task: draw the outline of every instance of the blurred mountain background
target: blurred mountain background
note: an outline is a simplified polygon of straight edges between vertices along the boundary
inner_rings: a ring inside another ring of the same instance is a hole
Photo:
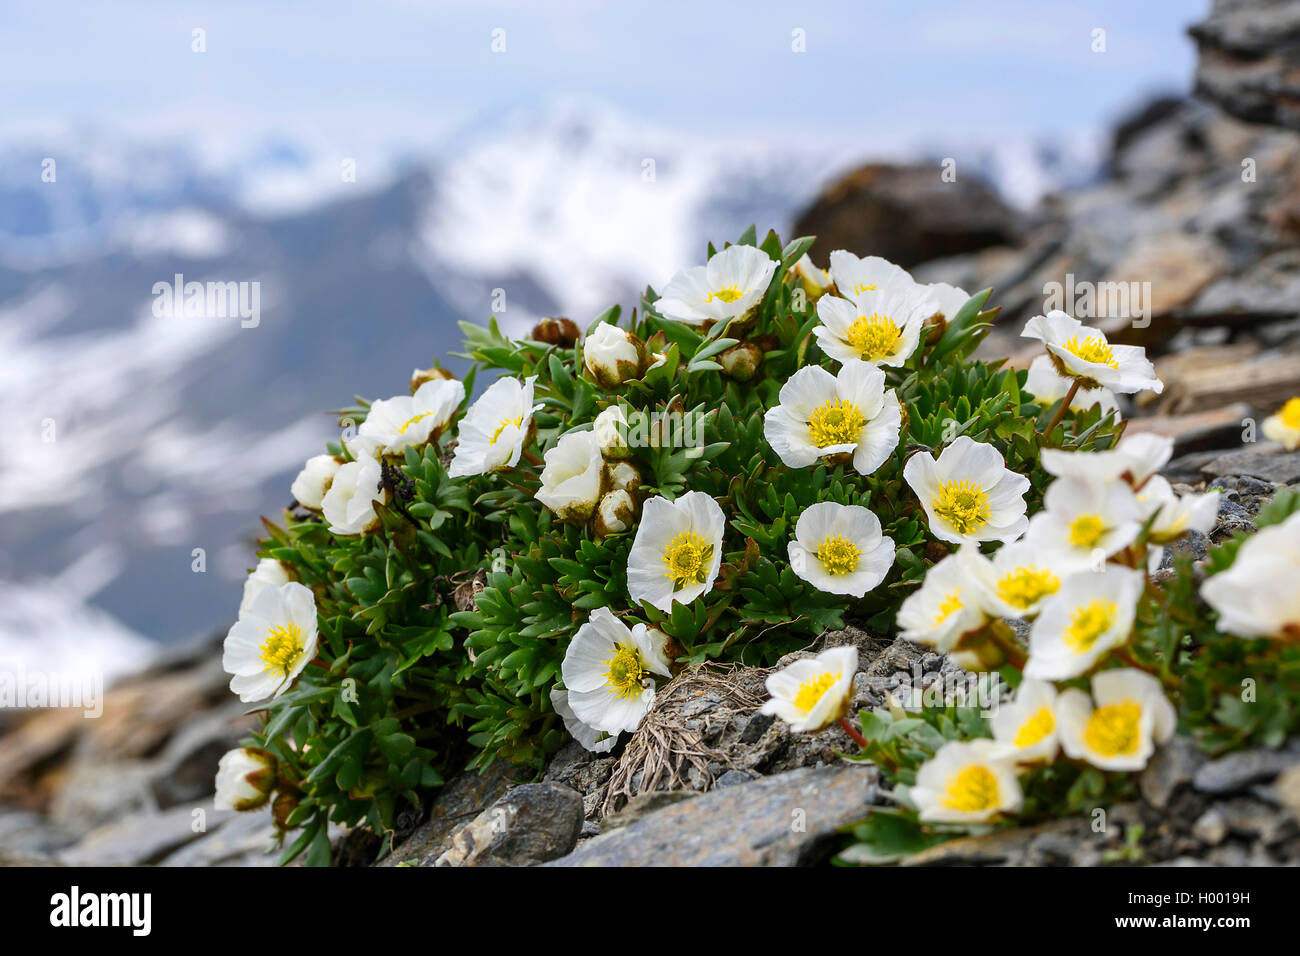
[[[339,4],[277,12],[242,3],[101,8],[77,4],[56,23],[46,7],[17,3],[0,49],[0,395],[8,426],[0,457],[0,659],[52,670],[132,670],[159,644],[223,631],[233,618],[261,514],[278,515],[298,467],[338,432],[326,409],[401,392],[411,370],[459,347],[458,320],[486,320],[496,288],[506,292],[499,320],[517,334],[542,315],[567,315],[582,323],[703,258],[705,242],[731,239],[752,222],[791,238],[797,225],[836,228],[835,188],[910,195],[922,169],[929,190],[945,157],[956,159],[961,188],[929,210],[943,223],[966,215],[947,238],[877,252],[915,262],[1013,243],[1034,231],[1047,196],[1097,183],[1109,170],[1113,125],[1158,92],[1190,90],[1194,49],[1184,27],[1205,14],[1207,3],[919,4],[915,10],[845,3],[797,13],[764,3],[734,14],[683,4],[627,5],[615,13],[581,4],[549,20],[514,5],[447,5],[436,12],[398,1],[344,14]],[[187,281],[260,282],[262,316],[256,329],[227,318],[154,317],[152,287],[179,274]],[[884,234],[902,233],[927,198],[885,211]],[[506,53],[489,52],[496,28],[505,28]],[[793,30],[806,30],[807,53],[793,52]],[[192,570],[194,548],[204,549],[206,572]],[[1107,50],[1094,53],[1095,29],[1105,29]],[[51,157],[57,178],[41,179]]]

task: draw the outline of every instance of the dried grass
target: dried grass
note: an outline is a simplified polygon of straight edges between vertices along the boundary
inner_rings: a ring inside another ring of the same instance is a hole
[[[751,714],[761,705],[761,699],[743,688],[768,672],[731,665],[705,664],[684,671],[661,690],[619,759],[606,786],[601,815],[613,813],[634,796],[661,790],[681,789],[688,786],[684,776],[691,766],[703,776],[707,790],[715,780],[709,764],[730,765],[729,756],[706,742],[736,716]],[[689,704],[705,695],[716,696],[719,702],[697,715],[683,713]],[[688,720],[700,724],[694,730],[686,726]]]

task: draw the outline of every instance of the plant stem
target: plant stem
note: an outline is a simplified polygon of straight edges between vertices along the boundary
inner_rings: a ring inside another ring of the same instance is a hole
[[[1079,388],[1079,379],[1073,378],[1070,386],[1057,411],[1048,426],[1042,434],[1044,438],[1048,438],[1057,425],[1060,423],[1065,413],[1074,399]]]
[[[867,741],[859,731],[851,725],[846,716],[842,717],[839,722],[840,727],[864,750],[867,746]]]
[[[524,458],[531,463],[537,466],[544,466],[543,460],[537,456],[534,452],[529,449],[525,449],[521,452]]]

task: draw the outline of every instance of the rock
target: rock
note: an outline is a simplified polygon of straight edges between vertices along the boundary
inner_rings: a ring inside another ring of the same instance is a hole
[[[874,773],[868,767],[842,766],[801,769],[714,791],[665,808],[621,828],[588,840],[568,855],[547,865],[557,866],[664,866],[809,865],[821,862],[837,848],[836,830],[862,818],[875,797]]]
[[[1295,821],[1300,822],[1300,763],[1290,767],[1281,773],[1277,778],[1273,788],[1273,792],[1278,803],[1289,811]]]
[[[450,848],[435,861],[435,866],[527,866],[547,862],[569,853],[575,846],[583,826],[583,802],[581,796],[570,788],[555,783],[533,783],[516,787],[452,836]]]
[[[1205,287],[1182,316],[1185,321],[1200,325],[1212,323],[1227,324],[1237,327],[1295,319],[1300,311],[1300,250],[1288,249],[1265,257],[1238,274],[1220,277]]]
[[[58,857],[67,864],[81,866],[129,866],[155,863],[233,816],[233,812],[206,809],[204,819],[206,830],[195,830],[196,818],[191,807],[177,807],[163,812],[140,812],[123,817],[94,830],[78,843],[62,851]]]
[[[818,236],[815,258],[823,267],[828,253],[842,248],[860,255],[878,255],[906,267],[932,259],[958,255],[1014,242],[1020,233],[1013,214],[992,189],[978,179],[964,173],[954,182],[943,182],[939,163],[911,166],[872,164],[856,169],[831,184],[795,224],[794,234]]]
[[[275,830],[269,808],[260,810],[238,813],[207,833],[162,858],[157,865],[168,867],[226,866],[276,866],[281,852],[274,844]]]
[[[1216,808],[1209,809],[1193,824],[1192,831],[1195,836],[1204,843],[1211,846],[1216,846],[1228,837],[1229,829],[1221,811]]]
[[[1139,789],[1144,799],[1157,809],[1166,809],[1176,791],[1192,784],[1198,771],[1205,761],[1204,756],[1191,740],[1175,735],[1166,746],[1159,748],[1139,778]]]
[[[1222,449],[1239,445],[1243,431],[1243,420],[1251,415],[1251,408],[1243,402],[1214,409],[1182,415],[1161,415],[1157,417],[1132,419],[1126,432],[1130,435],[1148,433],[1174,438],[1174,454],[1180,456],[1210,449]],[[1188,474],[1194,479],[1199,477],[1200,464]]]
[[[1250,0],[1215,0],[1208,18],[1188,30],[1197,42],[1200,54],[1196,77],[1196,93],[1209,99],[1233,115],[1250,122],[1274,124],[1300,130],[1300,79],[1296,73],[1297,49],[1300,45],[1300,4],[1292,0],[1257,2]]]
[[[383,866],[410,865],[431,866],[448,847],[451,835],[463,825],[476,817],[505,793],[513,781],[532,775],[528,770],[498,761],[482,772],[470,770],[456,776],[434,793],[427,819],[376,865]]]
[[[1235,404],[1244,404],[1269,415],[1292,396],[1300,392],[1300,357],[1288,355],[1262,355],[1253,359],[1199,367],[1175,382],[1160,406],[1162,410],[1172,414],[1218,409]],[[1241,440],[1244,416],[1238,416],[1235,423],[1236,443]]]
[[[28,811],[0,811],[0,845],[6,853],[29,858],[51,858],[64,848],[76,842],[79,834],[51,823],[41,815]]]
[[[1198,791],[1214,794],[1230,794],[1245,790],[1252,784],[1273,779],[1284,771],[1300,762],[1300,754],[1287,750],[1272,750],[1264,748],[1255,748],[1232,753],[1206,763],[1197,770],[1194,777],[1194,785]]]
[[[1261,442],[1258,447],[1245,449],[1220,456],[1202,467],[1202,473],[1207,476],[1243,475],[1278,484],[1288,484],[1300,481],[1300,451],[1282,452],[1281,446]]]

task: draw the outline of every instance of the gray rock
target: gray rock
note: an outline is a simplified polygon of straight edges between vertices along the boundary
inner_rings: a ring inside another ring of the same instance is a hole
[[[1295,76],[1296,39],[1300,32],[1300,4],[1292,0],[1272,0],[1268,2],[1244,2],[1240,0],[1214,0],[1209,17],[1189,30],[1199,46],[1200,55],[1196,76],[1196,91],[1240,119],[1253,123],[1268,123],[1300,131],[1300,85]]]
[[[452,836],[450,848],[435,861],[435,866],[528,866],[546,862],[569,853],[576,844],[583,827],[583,799],[571,788],[556,783],[531,783],[516,787]]]
[[[1289,484],[1300,480],[1300,451],[1285,453],[1274,453],[1262,447],[1258,449],[1247,449],[1223,455],[1202,467],[1202,472],[1208,476],[1232,475],[1237,476],[1243,475],[1274,483]]]
[[[452,834],[487,808],[506,792],[511,783],[529,772],[498,760],[481,773],[474,770],[467,771],[453,778],[437,791],[431,806],[428,820],[416,828],[412,834],[376,865],[382,866],[411,865],[430,866],[448,847]]]
[[[261,810],[239,813],[199,838],[162,858],[157,865],[168,867],[190,867],[275,866],[281,853],[274,843],[275,831],[269,808]]]
[[[179,806],[168,810],[154,813],[146,812],[132,814],[94,830],[78,843],[62,851],[58,857],[67,864],[82,866],[146,865],[156,863],[180,847],[197,839],[234,816],[233,812],[213,810],[210,806],[204,809],[203,829],[196,829],[197,820],[192,807]]]
[[[821,862],[834,848],[836,830],[863,817],[874,798],[874,774],[864,767],[842,766],[798,770],[715,791],[672,805],[619,829],[587,841],[570,854],[548,865],[558,866],[668,866],[803,865]]]
[[[1192,830],[1193,835],[1207,845],[1216,846],[1223,842],[1229,834],[1229,827],[1221,811],[1216,808],[1212,808],[1204,813],[1193,825]]]
[[[1257,748],[1229,754],[1204,764],[1195,772],[1194,785],[1198,791],[1215,794],[1228,794],[1240,792],[1258,782],[1271,780],[1290,767],[1300,762],[1300,756],[1291,751]]]
[[[1192,741],[1184,737],[1176,736],[1157,751],[1139,778],[1139,789],[1144,799],[1158,809],[1165,809],[1176,791],[1192,784],[1198,771],[1205,761],[1205,757]]]

